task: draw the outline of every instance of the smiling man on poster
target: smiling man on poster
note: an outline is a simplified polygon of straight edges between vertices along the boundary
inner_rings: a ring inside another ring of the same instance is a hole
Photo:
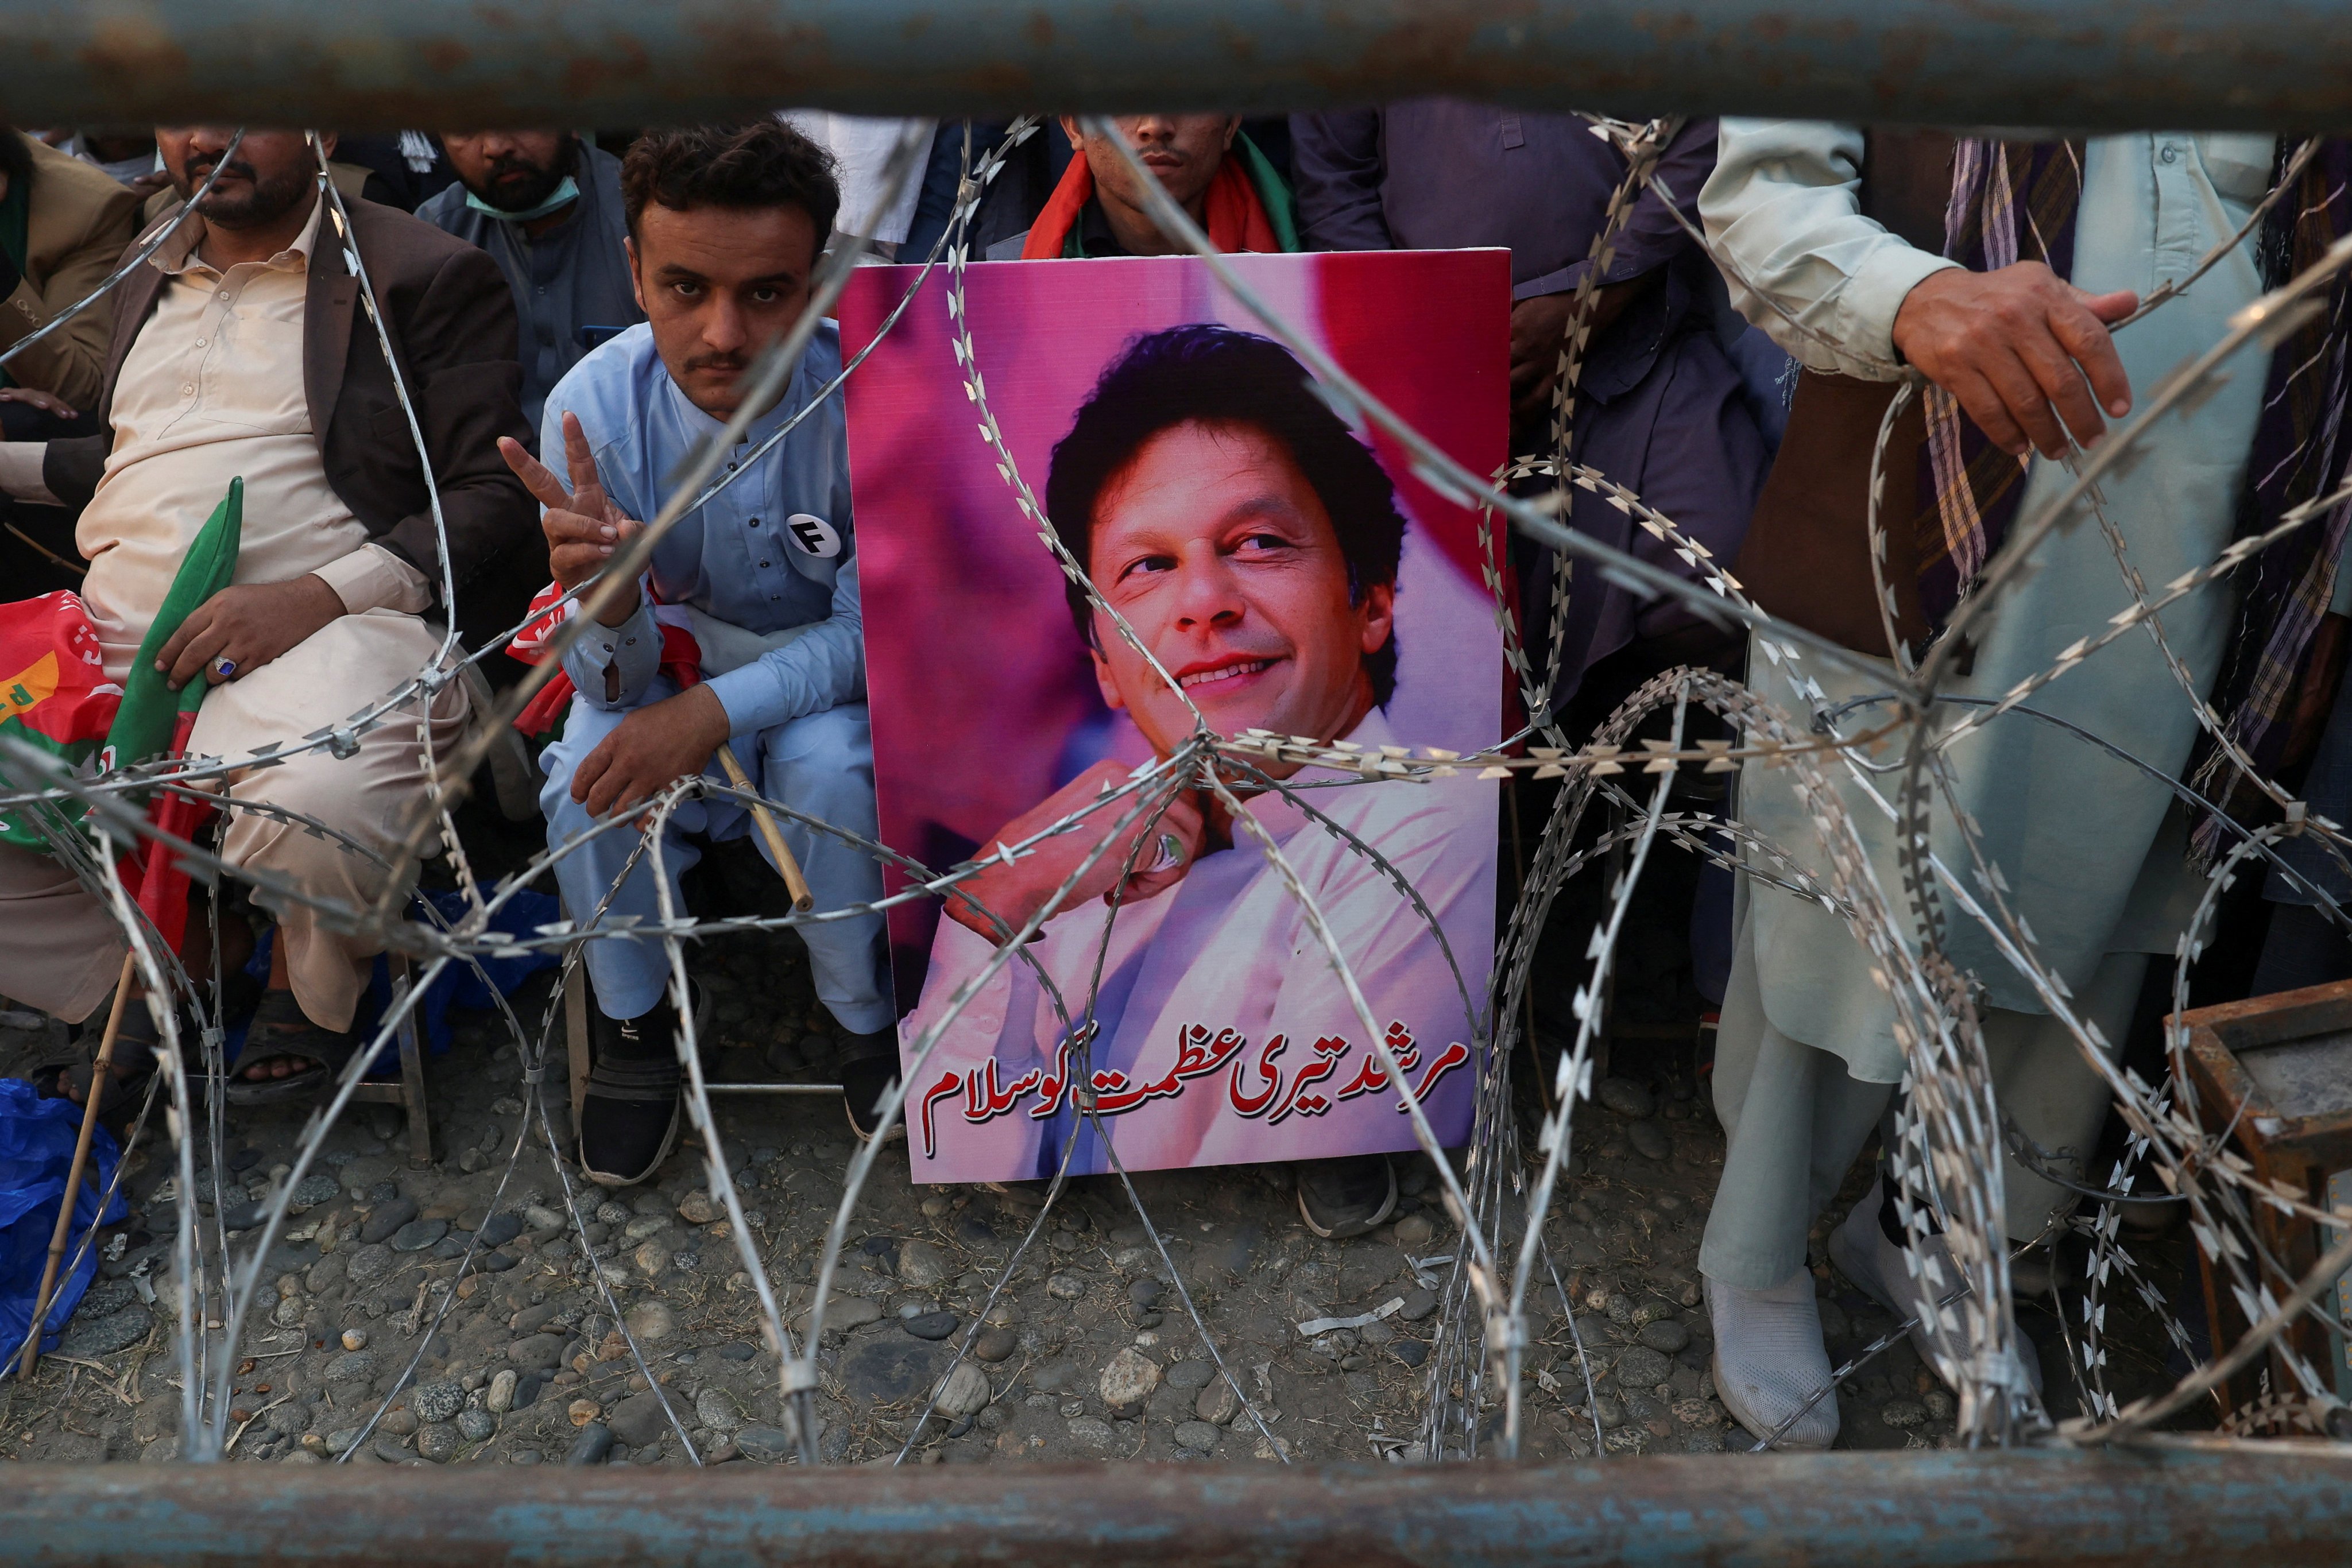
[[[1185,325],[1137,339],[1106,371],[1054,452],[1045,507],[1061,538],[1183,695],[1074,586],[1068,601],[1101,695],[1166,759],[1204,721],[1220,735],[1261,728],[1373,749],[1396,741],[1381,712],[1397,685],[1395,601],[1406,522],[1381,464],[1321,401],[1299,363],[1273,341],[1216,325]],[[1076,1016],[1083,1014],[1099,959],[1088,1056],[1097,1110],[1108,1117],[1150,1105],[1149,1122],[1111,1122],[1129,1165],[1161,1166],[1298,1159],[1300,1209],[1318,1235],[1360,1235],[1393,1210],[1395,1179],[1382,1153],[1410,1143],[1410,1124],[1323,945],[1257,838],[1206,791],[1189,790],[1115,836],[1029,946]],[[1440,924],[1492,920],[1492,794],[1468,782],[1456,786],[1339,784],[1307,795],[1328,825],[1277,793],[1243,789],[1246,810],[1301,877],[1416,1087],[1471,1081],[1471,1023],[1444,947],[1359,843],[1371,845],[1416,887]],[[1005,964],[971,999],[909,1092],[918,1172],[946,1139],[968,1143],[986,1123],[987,1163],[1015,1177],[1051,1174],[1078,1113],[1068,1031],[1032,967]],[[963,889],[1010,929],[1036,915],[1134,804],[1129,796],[1019,859],[986,863]],[[950,899],[908,1040],[919,1040],[960,987],[985,968],[1004,932],[968,903]],[[975,860],[1072,815],[1128,780],[1128,768],[1101,760],[1002,828]],[[1104,1168],[1093,1125],[1082,1125],[1072,1170]],[[1466,973],[1481,973],[1482,952],[1460,954]],[[1467,1092],[1449,1117],[1467,1126]]]

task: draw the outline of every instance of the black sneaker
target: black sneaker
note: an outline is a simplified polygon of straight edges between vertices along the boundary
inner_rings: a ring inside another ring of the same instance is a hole
[[[667,996],[654,1009],[634,1019],[614,1020],[591,1009],[592,1064],[583,1096],[579,1133],[579,1156],[583,1172],[593,1183],[609,1188],[627,1187],[647,1180],[674,1149],[682,1126],[682,1069],[676,1053],[677,1013]]]
[[[1295,1168],[1299,1209],[1309,1229],[1323,1239],[1346,1239],[1363,1235],[1386,1220],[1394,1212],[1399,1190],[1391,1161],[1384,1154],[1301,1162]]]
[[[838,1071],[845,1096],[845,1107],[851,1128],[861,1143],[871,1142],[880,1123],[877,1105],[900,1075],[896,1030],[887,1030],[846,1038]],[[905,1137],[904,1113],[893,1120],[885,1144],[898,1142]]]

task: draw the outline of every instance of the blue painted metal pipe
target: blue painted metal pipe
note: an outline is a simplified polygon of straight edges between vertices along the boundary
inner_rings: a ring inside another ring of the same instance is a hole
[[[510,1562],[671,1568],[829,1563],[955,1568],[961,1564],[1182,1564],[1369,1568],[1395,1564],[1852,1565],[1893,1568],[2106,1564],[2117,1568],[2336,1568],[2352,1559],[2352,1458],[2257,1445],[2238,1452],[2004,1452],[1645,1458],[1559,1468],[1490,1464],[1337,1469],[1150,1464],[800,1470],[733,1464],[712,1469],[186,1466],[13,1467],[6,1472],[0,1568],[74,1563],[207,1568],[215,1564],[333,1564],[340,1568],[466,1568]]]
[[[1433,94],[1641,116],[1670,112],[2112,128],[2352,128],[2352,8],[2342,0],[400,0],[321,5],[316,1],[0,0],[0,99],[17,125],[213,121],[376,129],[514,124],[629,126],[746,114],[784,102],[871,113],[1000,114],[1022,110],[1300,109]]]

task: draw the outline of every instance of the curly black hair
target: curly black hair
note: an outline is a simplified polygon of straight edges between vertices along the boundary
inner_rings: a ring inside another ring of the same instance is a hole
[[[834,226],[841,200],[833,154],[795,130],[772,118],[744,123],[694,126],[646,131],[623,158],[620,178],[628,234],[636,239],[642,212],[651,202],[678,211],[707,205],[743,209],[796,205],[812,219],[820,250]]]
[[[1262,431],[1286,449],[1328,511],[1348,570],[1351,603],[1360,605],[1370,586],[1395,585],[1406,525],[1391,480],[1373,455],[1317,393],[1307,371],[1286,349],[1266,338],[1213,324],[1192,324],[1136,337],[1106,369],[1052,455],[1045,497],[1045,511],[1060,540],[1091,573],[1090,538],[1101,494],[1148,442],[1163,431],[1186,423],[1247,426]],[[1378,704],[1386,706],[1396,685],[1397,642],[1393,634],[1363,662]],[[1091,607],[1083,591],[1074,582],[1065,584],[1070,612],[1082,638],[1094,646]]]

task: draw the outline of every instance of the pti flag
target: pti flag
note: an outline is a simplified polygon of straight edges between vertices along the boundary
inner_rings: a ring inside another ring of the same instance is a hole
[[[0,731],[58,757],[68,768],[78,768],[96,753],[98,771],[182,756],[208,683],[197,677],[175,693],[154,665],[161,650],[193,611],[231,582],[241,537],[242,479],[235,479],[185,555],[122,686],[105,681],[97,632],[79,597],[62,591],[0,607]],[[140,904],[175,949],[184,932],[187,875],[154,841],[143,840],[121,864],[126,883],[137,891]],[[148,821],[157,831],[184,839],[209,815],[210,806],[167,791],[148,803]],[[47,839],[17,815],[0,815],[0,841],[45,849]]]

